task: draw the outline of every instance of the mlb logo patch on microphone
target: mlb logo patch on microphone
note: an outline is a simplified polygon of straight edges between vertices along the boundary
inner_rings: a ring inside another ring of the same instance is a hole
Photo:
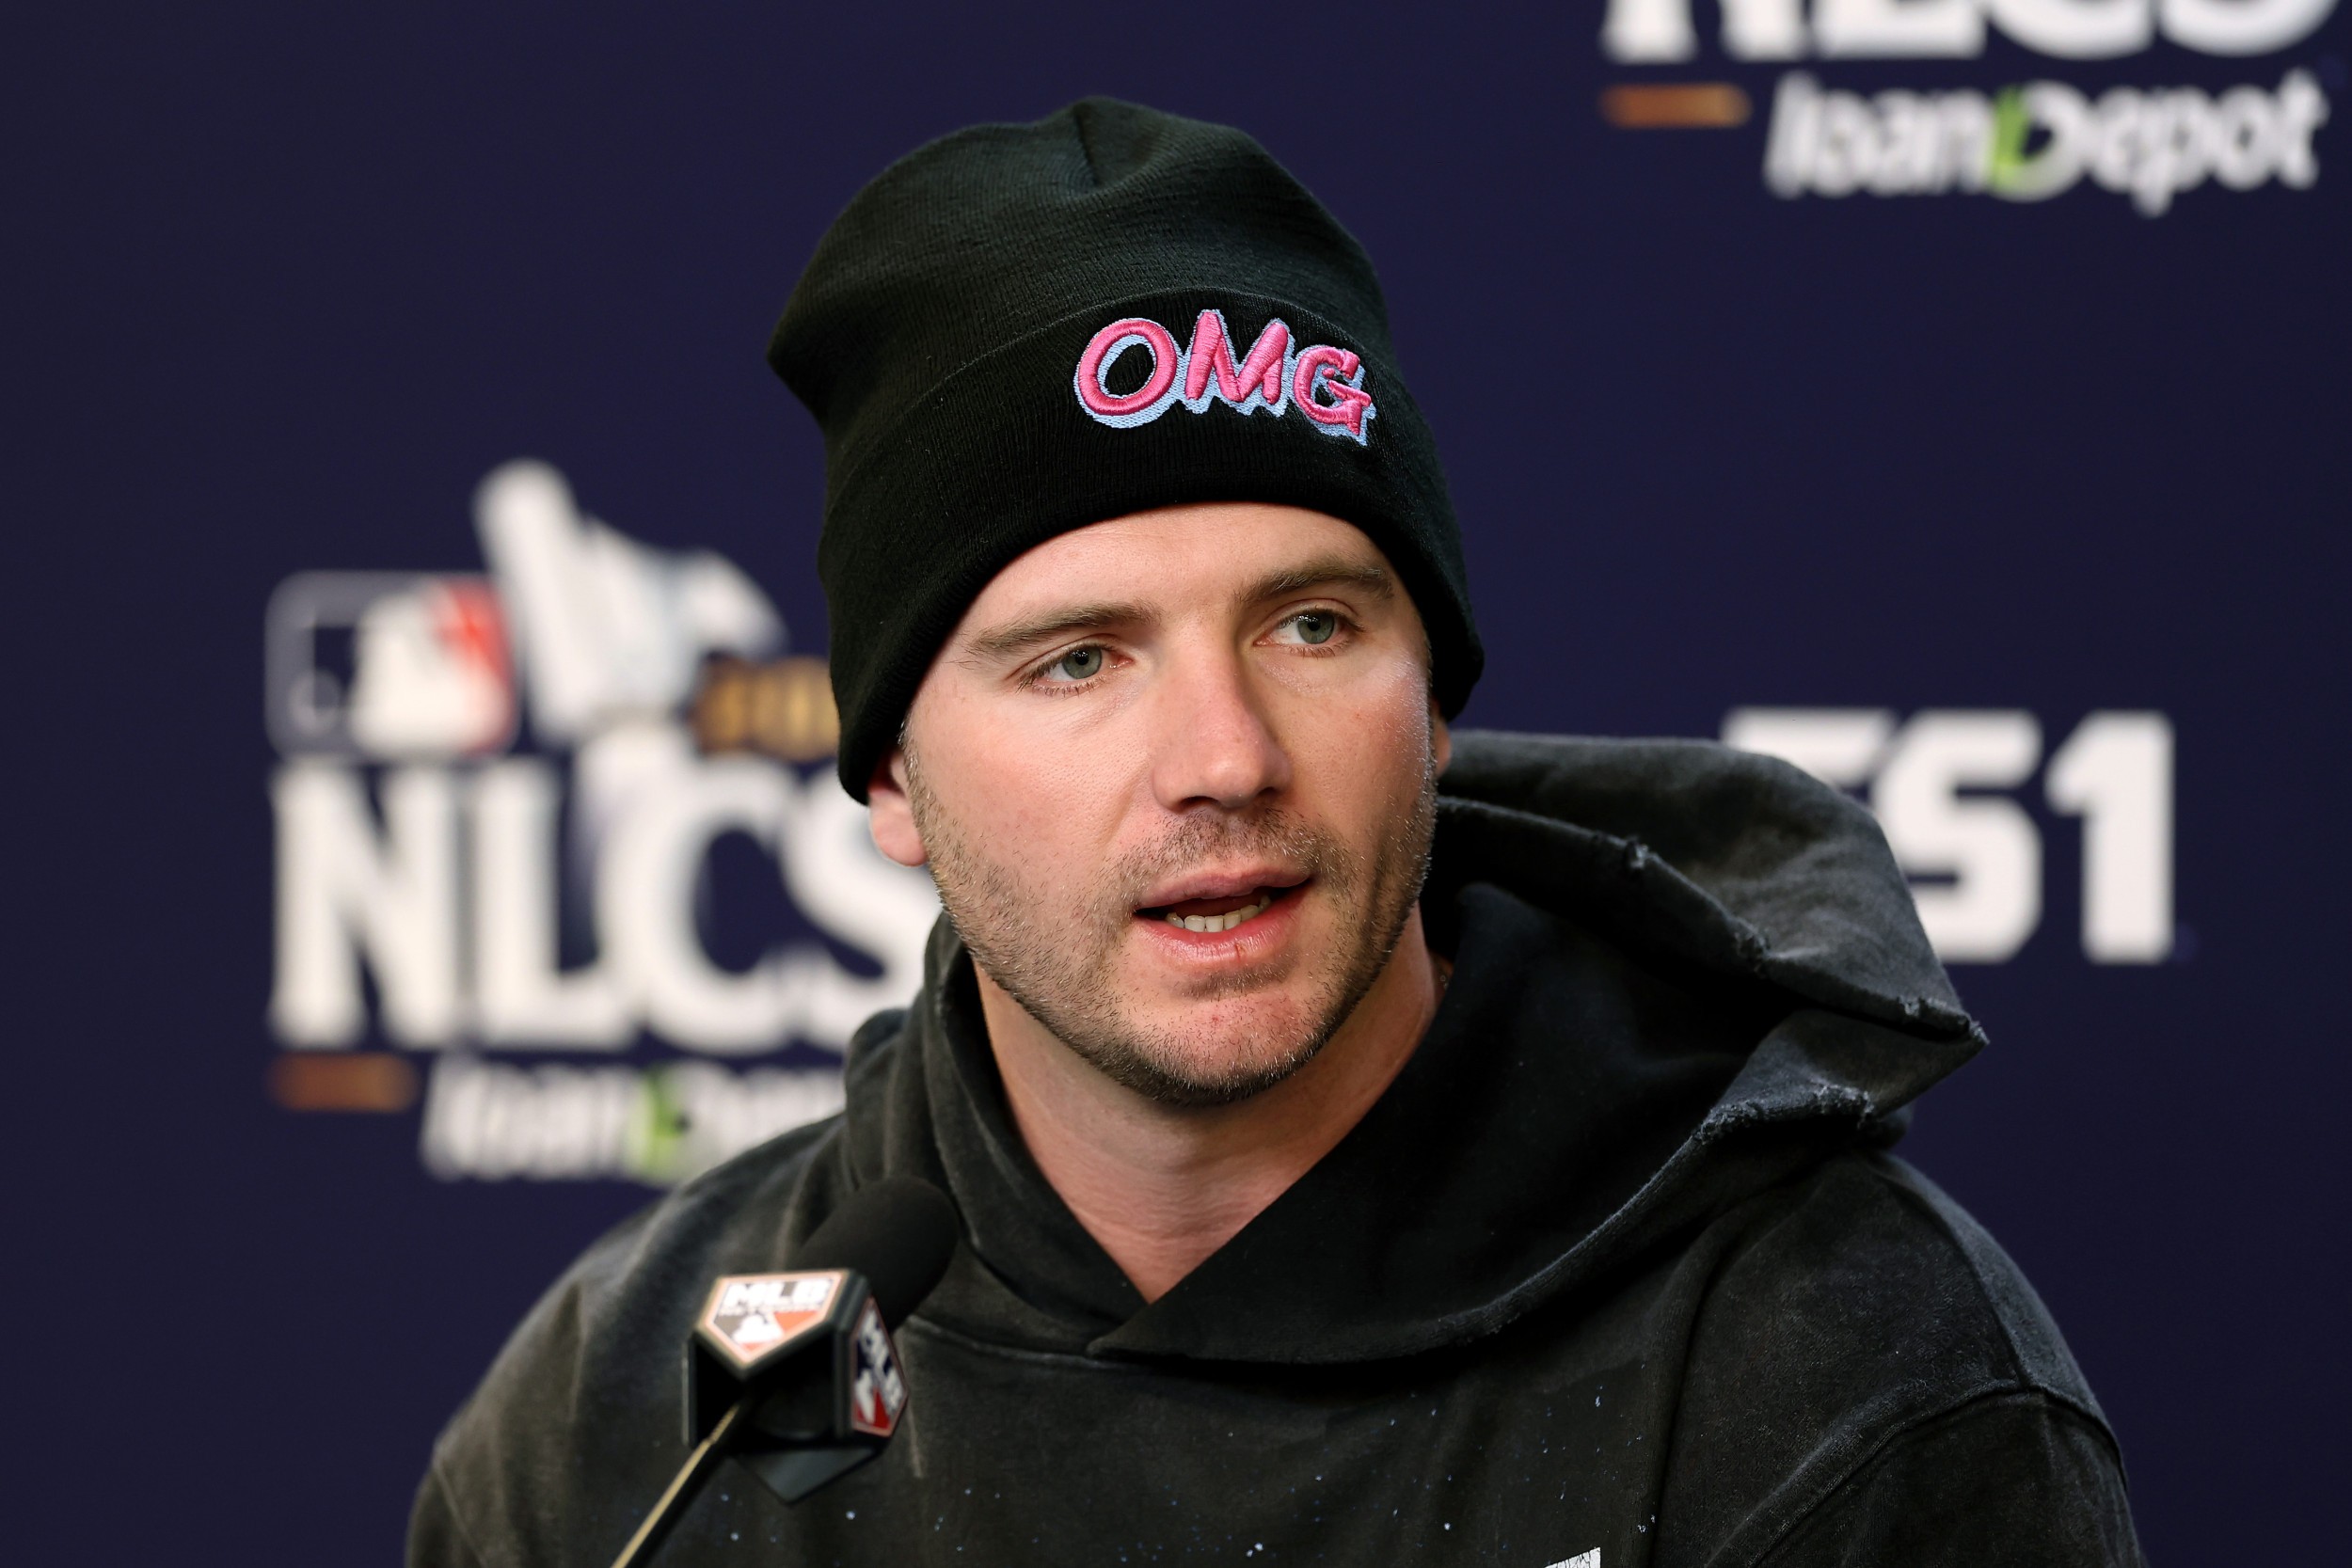
[[[745,1368],[751,1367],[817,1328],[825,1320],[845,1280],[841,1271],[816,1272],[721,1277],[715,1284],[700,1323],[706,1340]]]
[[[859,1317],[853,1339],[852,1359],[853,1373],[850,1400],[850,1423],[854,1430],[882,1439],[891,1436],[907,1401],[907,1386],[896,1358],[894,1346],[878,1307],[869,1296]]]

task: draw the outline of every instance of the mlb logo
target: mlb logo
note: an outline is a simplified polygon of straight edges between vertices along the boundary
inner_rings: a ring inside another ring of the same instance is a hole
[[[383,572],[310,572],[288,578],[274,594],[267,612],[267,720],[272,737],[284,754],[326,753],[404,760],[441,760],[503,751],[515,738],[518,707],[506,616],[491,581],[478,575]]]
[[[852,1378],[850,1400],[850,1424],[854,1431],[885,1440],[892,1435],[908,1398],[907,1386],[895,1354],[895,1348],[877,1305],[868,1297],[860,1315],[852,1344]]]
[[[840,1271],[723,1277],[715,1285],[700,1323],[707,1339],[722,1349],[740,1367],[749,1368],[812,1332],[825,1321],[844,1280]]]

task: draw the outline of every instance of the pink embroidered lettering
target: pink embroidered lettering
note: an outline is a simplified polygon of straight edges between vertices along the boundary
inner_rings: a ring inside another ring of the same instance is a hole
[[[1298,346],[1293,330],[1279,317],[1267,321],[1246,356],[1236,364],[1231,333],[1221,309],[1208,309],[1198,315],[1189,344],[1180,353],[1170,331],[1146,318],[1124,318],[1095,332],[1080,356],[1072,382],[1080,405],[1096,421],[1114,428],[1135,428],[1154,420],[1178,403],[1198,415],[1218,402],[1246,416],[1262,409],[1278,418],[1295,404],[1315,429],[1365,445],[1377,404],[1364,385],[1366,368],[1358,353],[1332,345]],[[1109,389],[1113,365],[1133,347],[1149,355],[1152,368],[1141,387],[1123,394]]]
[[[1183,400],[1193,412],[1205,412],[1212,375],[1216,383],[1216,397],[1246,414],[1257,405],[1278,409],[1282,401],[1291,330],[1279,317],[1271,320],[1262,331],[1245,361],[1236,367],[1225,318],[1218,309],[1206,309],[1200,314],[1185,358]]]
[[[1366,423],[1375,411],[1371,395],[1361,388],[1362,370],[1360,358],[1354,352],[1320,344],[1298,354],[1292,374],[1291,396],[1306,416],[1324,429],[1343,433],[1360,443],[1367,440]]]
[[[1081,404],[1099,421],[1119,429],[1145,424],[1166,410],[1183,365],[1172,336],[1158,324],[1143,318],[1130,318],[1112,323],[1093,336],[1081,356],[1073,381]],[[1112,366],[1128,348],[1142,346],[1152,356],[1152,369],[1142,386],[1125,395],[1113,393],[1106,383]]]

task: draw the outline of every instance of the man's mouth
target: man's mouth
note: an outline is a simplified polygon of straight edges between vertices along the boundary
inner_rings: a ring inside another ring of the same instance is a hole
[[[1210,933],[1232,931],[1263,914],[1279,899],[1297,891],[1296,886],[1283,887],[1262,886],[1241,893],[1220,896],[1189,898],[1139,910],[1138,915],[1149,920],[1165,920],[1168,924],[1192,932]]]

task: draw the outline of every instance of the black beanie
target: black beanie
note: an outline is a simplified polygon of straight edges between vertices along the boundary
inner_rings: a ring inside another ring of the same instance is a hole
[[[1231,500],[1295,505],[1342,518],[1365,531],[1401,573],[1431,639],[1434,695],[1449,719],[1464,703],[1482,667],[1454,521],[1434,443],[1398,372],[1377,280],[1364,250],[1289,173],[1244,133],[1106,99],[1088,99],[1033,124],[976,126],[932,143],[895,164],[855,197],[820,242],[774,333],[768,360],[818,419],[827,442],[827,501],[818,562],[831,618],[831,676],[842,721],[839,778],[861,801],[940,645],[993,576],[1036,544],[1095,522],[1163,506]]]

